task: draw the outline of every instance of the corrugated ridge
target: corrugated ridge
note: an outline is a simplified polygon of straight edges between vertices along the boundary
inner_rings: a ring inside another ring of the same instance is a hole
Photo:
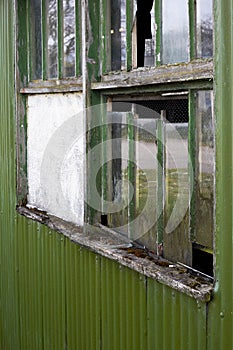
[[[15,184],[14,169],[15,154],[14,149],[14,72],[14,55],[13,8],[13,3],[3,0],[0,4],[0,104],[0,119],[1,123],[0,132],[0,223],[0,302],[0,329],[1,335],[0,339],[1,349],[15,349],[19,339],[17,306],[16,275],[14,249],[14,240],[13,242],[15,224],[14,217],[15,202],[14,191]],[[12,334],[8,334],[10,328]]]
[[[198,303],[195,300],[172,289],[166,286],[161,285],[155,281],[148,279],[148,286],[148,350],[157,349],[186,350],[202,350],[206,349],[206,304]]]

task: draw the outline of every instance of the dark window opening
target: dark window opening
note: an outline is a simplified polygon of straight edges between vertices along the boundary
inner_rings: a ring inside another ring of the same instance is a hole
[[[187,123],[189,114],[188,109],[188,99],[184,97],[185,98],[178,98],[170,99],[172,98],[163,99],[149,100],[145,100],[139,101],[141,100],[134,101],[135,113],[137,113],[140,118],[158,118],[158,114],[160,114],[162,110],[166,110],[166,120],[171,123]],[[124,101],[124,103],[117,102],[113,102],[113,110],[117,110],[119,112],[127,112],[131,110],[132,102]]]
[[[101,215],[101,224],[104,226],[108,226],[108,219],[107,215]]]
[[[142,1],[144,0],[137,0],[137,10],[136,14],[137,28],[137,67],[143,67],[144,65],[145,49],[146,39],[151,39],[152,37],[151,24],[151,15],[150,13],[152,9],[154,0]]]
[[[197,270],[209,276],[213,277],[213,256],[212,252],[207,249],[206,248],[199,245],[193,244],[192,257],[192,267]]]

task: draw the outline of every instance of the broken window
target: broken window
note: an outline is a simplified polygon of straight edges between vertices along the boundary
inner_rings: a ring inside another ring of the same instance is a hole
[[[108,200],[113,201],[116,210],[108,214],[103,213],[104,223],[122,235],[151,251],[172,261],[180,262],[192,266],[209,275],[213,275],[213,268],[206,267],[211,265],[213,249],[214,213],[214,132],[212,91],[201,91],[191,92],[185,91],[181,93],[168,93],[159,95],[152,98],[136,99],[130,102],[126,100],[111,103],[111,110],[108,114],[108,136],[112,141],[112,147],[108,146],[109,160],[107,167],[107,174],[108,180],[106,189]],[[203,254],[203,250],[209,253],[209,258],[205,267],[204,261],[199,260],[197,265],[197,254]],[[194,110],[190,109],[189,105],[195,105]],[[197,128],[192,128],[195,122]]]
[[[150,0],[146,2],[144,1],[138,0],[137,3],[136,19],[136,23],[137,31],[136,29],[137,37],[137,66],[140,67],[146,65],[145,58],[149,56],[153,56],[152,52],[153,48],[152,41],[151,19],[151,15],[150,13],[152,9],[153,5],[153,0]],[[151,49],[150,46],[150,42],[151,44]]]
[[[177,0],[179,1],[165,0],[160,1],[154,0],[135,0],[131,2],[124,0],[111,1],[111,24],[110,28],[111,34],[111,69],[116,70],[125,69],[127,66],[127,60],[130,56],[130,48],[131,50],[132,61],[131,63],[133,68],[148,66],[154,66],[162,64],[172,64],[182,62],[188,62],[195,57],[204,58],[213,56],[213,5],[212,0],[191,2],[187,0]],[[129,9],[132,5],[131,16]]]

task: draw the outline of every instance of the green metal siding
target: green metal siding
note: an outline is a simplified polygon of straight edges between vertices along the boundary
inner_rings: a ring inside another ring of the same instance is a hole
[[[198,303],[193,299],[176,291],[171,290],[169,287],[160,285],[154,281],[150,280],[148,282],[148,294],[147,298],[148,310],[148,349],[170,349],[174,350],[185,349],[193,350],[200,349],[206,349],[206,304]]]
[[[18,321],[19,315],[17,307],[18,306],[16,282],[15,253],[15,243],[14,239],[15,225],[15,173],[14,168],[15,156],[15,149],[14,136],[15,132],[14,111],[14,64],[13,47],[14,43],[13,20],[13,11],[12,2],[5,0],[0,1],[0,105],[0,119],[1,123],[0,132],[0,225],[0,334],[1,336],[0,341],[1,349],[17,349],[19,342],[19,325]]]

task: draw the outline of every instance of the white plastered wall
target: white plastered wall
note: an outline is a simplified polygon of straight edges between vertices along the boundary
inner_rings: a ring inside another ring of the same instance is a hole
[[[27,118],[27,155],[28,187],[28,205],[44,210],[63,219],[79,225],[83,225],[84,219],[84,159],[85,147],[83,107],[82,93],[56,93],[52,94],[28,95]]]

